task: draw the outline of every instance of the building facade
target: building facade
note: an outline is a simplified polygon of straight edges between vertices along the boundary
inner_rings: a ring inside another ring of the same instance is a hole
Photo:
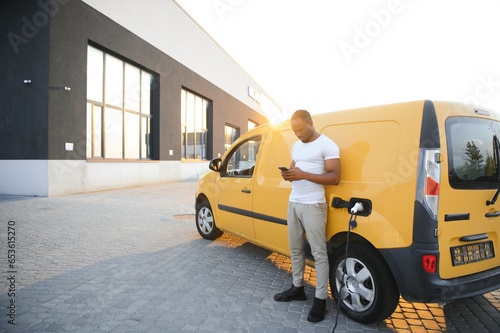
[[[208,160],[223,154],[228,144],[248,129],[268,121],[264,104],[275,108],[265,93],[174,1],[86,0],[7,0],[0,3],[0,27],[3,37],[0,43],[0,58],[3,69],[0,79],[0,174],[0,194],[54,196],[196,178],[207,169]]]

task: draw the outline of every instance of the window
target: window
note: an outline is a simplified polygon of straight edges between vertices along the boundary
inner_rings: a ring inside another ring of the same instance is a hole
[[[181,155],[183,159],[200,160],[204,160],[208,159],[208,133],[207,122],[209,111],[211,108],[211,103],[212,102],[182,88],[181,95]]]
[[[258,125],[258,124],[250,120],[248,120],[248,131],[249,131],[257,127]]]
[[[151,159],[150,141],[152,110],[151,101],[154,79],[153,75],[112,55],[106,53],[92,46],[88,46],[87,71],[87,158],[94,159]]]
[[[255,136],[246,141],[242,143],[231,152],[226,160],[227,165],[223,167],[225,170],[225,175],[229,176],[246,177],[250,177],[252,176],[257,156],[260,146],[262,140],[261,136]]]
[[[240,133],[239,128],[226,124],[225,127],[225,150],[229,149],[229,148],[234,141],[239,137]]]
[[[487,119],[459,117],[450,117],[446,122],[446,131],[448,146],[449,181],[451,186],[458,189],[469,188],[481,189],[488,188],[497,188],[499,184],[499,177],[500,173],[499,168],[500,158],[499,154],[500,146],[500,127],[498,122]]]

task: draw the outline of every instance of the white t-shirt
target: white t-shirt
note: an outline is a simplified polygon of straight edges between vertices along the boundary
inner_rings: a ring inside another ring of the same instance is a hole
[[[339,149],[336,143],[324,135],[320,135],[316,140],[308,143],[304,143],[300,140],[295,143],[292,149],[292,158],[295,162],[295,166],[306,172],[316,174],[321,174],[325,173],[325,160],[339,158]],[[324,186],[307,180],[292,181],[292,190],[288,201],[304,204],[326,203]]]

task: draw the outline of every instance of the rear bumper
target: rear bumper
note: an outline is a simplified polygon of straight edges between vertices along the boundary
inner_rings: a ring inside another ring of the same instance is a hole
[[[389,250],[380,251],[388,263],[392,271],[402,297],[407,301],[426,302],[447,302],[459,299],[480,295],[500,288],[500,266],[483,272],[452,279],[441,279],[438,273],[432,274],[425,272],[422,267],[421,260],[423,254],[435,254],[439,257],[439,253],[435,250],[418,248],[413,247],[405,249]]]

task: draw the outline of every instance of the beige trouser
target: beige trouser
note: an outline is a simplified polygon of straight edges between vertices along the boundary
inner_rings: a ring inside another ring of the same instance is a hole
[[[326,299],[328,294],[329,262],[327,252],[325,231],[327,216],[327,203],[313,204],[304,204],[289,202],[288,211],[288,223],[289,245],[291,255],[293,286],[300,287],[304,285],[305,255],[304,248],[305,236],[307,233],[307,238],[310,244],[313,256],[315,260],[316,276],[316,285],[315,298]]]

